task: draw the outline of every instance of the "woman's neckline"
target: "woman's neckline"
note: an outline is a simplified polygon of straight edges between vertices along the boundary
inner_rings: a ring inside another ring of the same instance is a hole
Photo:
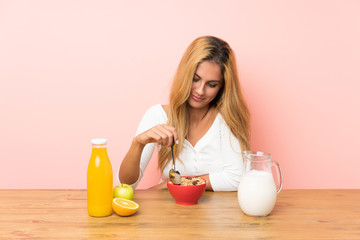
[[[206,131],[194,144],[194,145],[187,139],[183,140],[186,142],[191,146],[194,148],[197,148],[195,147],[199,145],[197,144],[201,142],[208,137],[206,136],[209,135],[214,127],[214,125],[218,118],[220,114],[217,110],[215,113],[215,117],[210,121],[212,121],[210,126]],[[161,107],[166,117],[166,121],[168,118],[168,105],[164,105],[160,104]]]

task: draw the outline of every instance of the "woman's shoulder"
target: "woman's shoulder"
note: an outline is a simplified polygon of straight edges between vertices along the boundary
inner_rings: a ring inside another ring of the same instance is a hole
[[[152,112],[161,112],[162,109],[163,111],[162,104],[157,104],[150,106],[147,110],[148,113],[149,111]]]
[[[167,122],[167,116],[161,104],[157,104],[149,107],[146,111],[141,120],[137,130],[137,134],[138,134],[147,130],[159,124],[163,124]]]
[[[162,119],[166,118],[167,120],[167,115],[165,110],[163,106],[167,106],[168,105],[157,104],[155,105],[151,105],[153,106],[149,107],[145,113],[145,116],[158,117],[160,117]]]

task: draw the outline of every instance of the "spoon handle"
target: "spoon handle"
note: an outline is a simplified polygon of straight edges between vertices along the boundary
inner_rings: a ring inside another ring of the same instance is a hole
[[[175,150],[174,151],[175,145],[176,144],[172,144],[171,149],[172,158],[173,162],[173,168],[176,169],[175,166],[174,152]]]

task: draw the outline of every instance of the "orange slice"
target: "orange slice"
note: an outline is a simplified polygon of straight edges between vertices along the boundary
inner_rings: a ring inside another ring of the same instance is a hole
[[[112,204],[113,209],[118,215],[123,216],[128,216],[132,215],[138,210],[139,206],[136,202],[127,199],[121,198],[114,198]]]

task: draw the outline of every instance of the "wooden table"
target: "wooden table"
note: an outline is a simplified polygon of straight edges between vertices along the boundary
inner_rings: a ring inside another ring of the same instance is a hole
[[[360,189],[355,190],[284,190],[278,195],[278,199],[272,214],[267,217],[250,217],[243,214],[238,204],[236,192],[205,192],[197,205],[185,206],[176,204],[167,190],[136,190],[134,200],[140,204],[140,209],[135,215],[128,217],[121,217],[115,214],[108,217],[96,218],[87,215],[86,190],[0,190],[0,239],[360,239]]]

